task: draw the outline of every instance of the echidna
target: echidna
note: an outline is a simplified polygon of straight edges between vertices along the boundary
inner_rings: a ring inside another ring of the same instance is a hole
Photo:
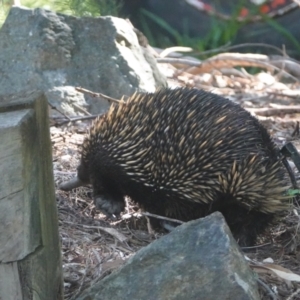
[[[134,94],[126,103],[122,102],[111,107],[109,111],[94,122],[82,146],[81,161],[78,170],[78,178],[62,185],[62,189],[67,190],[89,183],[93,186],[95,206],[108,216],[117,215],[124,209],[124,196],[128,196],[149,212],[187,221],[205,216],[215,211],[220,211],[224,216],[234,236],[242,246],[254,243],[256,236],[264,230],[266,226],[288,209],[290,200],[285,195],[288,185],[283,165],[279,157],[279,151],[263,126],[242,107],[218,95],[196,89],[179,88],[160,90],[154,93]]]

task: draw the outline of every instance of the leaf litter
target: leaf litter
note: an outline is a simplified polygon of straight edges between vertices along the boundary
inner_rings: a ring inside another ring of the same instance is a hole
[[[53,163],[59,219],[59,226],[62,252],[64,279],[65,299],[75,299],[81,291],[103,278],[122,265],[140,249],[167,233],[152,231],[147,214],[143,214],[135,204],[126,198],[126,208],[120,220],[113,222],[95,209],[92,199],[92,190],[88,187],[81,187],[69,192],[60,191],[57,187],[60,183],[68,180],[76,175],[76,170],[79,160],[78,146],[82,143],[84,135],[91,123],[91,115],[84,119],[66,118],[63,114],[61,118],[52,118],[50,130],[53,150]],[[219,54],[202,61],[168,49],[155,49],[159,68],[168,80],[169,86],[188,86],[206,90],[223,96],[239,104],[256,116],[267,129],[279,147],[290,141],[300,150],[299,126],[300,118],[300,63],[280,54],[274,57],[254,54],[226,53]],[[300,299],[300,211],[299,202],[295,201],[293,208],[287,216],[263,235],[256,245],[243,250],[250,266],[257,275],[261,299],[279,299],[293,300]],[[300,175],[292,161],[291,165],[298,183]],[[175,48],[178,52],[181,48]]]

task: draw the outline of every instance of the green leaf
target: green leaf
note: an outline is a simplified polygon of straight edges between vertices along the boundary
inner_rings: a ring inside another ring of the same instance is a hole
[[[287,191],[287,195],[289,196],[293,196],[300,195],[300,189],[290,189]]]

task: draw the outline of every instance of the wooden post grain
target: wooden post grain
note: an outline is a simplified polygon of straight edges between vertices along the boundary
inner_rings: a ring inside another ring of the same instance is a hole
[[[26,92],[28,93],[9,96],[0,96],[0,300],[18,300],[41,299],[50,300],[63,299],[62,272],[57,213],[54,188],[51,147],[49,132],[47,101],[41,92]]]

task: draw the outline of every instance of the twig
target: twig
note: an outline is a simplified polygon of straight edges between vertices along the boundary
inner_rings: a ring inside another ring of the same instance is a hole
[[[296,295],[300,294],[300,288],[299,288],[289,296],[286,300],[293,300],[294,296],[298,296]],[[294,298],[297,299],[299,298]]]
[[[285,90],[287,91],[283,91],[279,93],[280,92],[271,92],[267,91],[268,96],[269,95],[272,95],[282,97],[287,97],[293,99],[298,99],[300,96],[300,91],[296,90]]]
[[[165,217],[158,215],[147,212],[142,212],[141,214],[145,216],[147,216],[155,218],[164,220],[174,222],[181,224],[182,224],[186,223],[184,222],[183,221],[171,218]]]
[[[48,101],[48,105],[53,109],[60,113],[62,115],[67,119],[70,120],[70,116],[69,118],[64,112],[60,111],[57,107],[53,105]]]
[[[86,110],[75,103],[73,103],[73,106],[76,108],[78,108],[76,109],[88,116],[92,115]]]
[[[299,122],[300,121],[297,121],[295,128],[291,136],[293,137],[297,135],[298,137],[300,133]]]
[[[55,175],[75,175],[78,173],[76,172],[70,172],[58,171],[54,170],[53,173]]]
[[[70,299],[71,300],[75,300],[82,290],[83,284],[84,286],[84,282],[88,272],[87,273],[88,267],[88,260],[86,260],[86,263],[83,275],[80,281],[80,285],[76,292]]]
[[[262,285],[268,293],[270,295],[273,300],[278,300],[277,296],[274,293],[269,286],[265,283],[259,278],[258,277],[257,281],[260,285],[261,283],[261,287]]]
[[[62,221],[65,223],[72,225],[76,225],[80,226],[84,228],[91,229],[96,229],[104,231],[114,237],[118,239],[119,241],[124,242],[128,240],[128,238],[121,233],[116,230],[113,228],[108,228],[100,226],[91,226],[75,223],[67,221]]]
[[[159,55],[161,58],[166,57],[171,53],[176,52],[189,52],[193,51],[193,49],[189,47],[185,47],[175,46],[176,47],[172,47],[164,49]]]
[[[80,87],[75,87],[76,90],[82,93],[84,93],[96,98],[103,98],[111,102],[117,103],[121,102],[120,101],[116,99],[105,95],[101,93],[96,93]]]
[[[59,122],[57,121],[56,120],[54,125],[57,126],[58,126],[62,125],[66,123],[80,121],[94,119],[102,115],[102,114],[99,115],[95,115],[85,116],[75,117],[67,119],[63,119]],[[53,120],[56,118],[52,118]]]
[[[154,235],[154,231],[151,225],[150,219],[146,216],[145,215],[146,218],[148,234],[153,235]]]
[[[230,51],[236,49],[243,48],[248,47],[246,48],[253,47],[259,47],[272,49],[276,51],[282,55],[284,55],[284,51],[278,47],[271,45],[263,43],[246,43],[234,45],[230,45],[230,43],[228,43],[218,48],[200,52],[196,52],[194,53],[200,56],[207,55],[213,53],[221,53]]]
[[[259,248],[267,246],[271,244],[272,243],[264,243],[266,244],[262,244],[253,246],[241,247],[242,250],[246,250]]]
[[[157,62],[160,63],[180,64],[195,67],[199,67],[203,64],[202,63],[201,61],[194,60],[183,58],[157,58]]]
[[[280,107],[256,108],[244,108],[248,111],[257,115],[262,116],[268,117],[276,115],[285,114],[299,113],[300,111],[300,106],[280,106]]]

